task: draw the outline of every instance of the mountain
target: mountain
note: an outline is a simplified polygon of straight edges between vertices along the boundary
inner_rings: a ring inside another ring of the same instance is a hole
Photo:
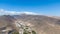
[[[12,23],[14,19],[15,18],[8,15],[3,15],[5,16],[0,16],[0,27],[2,27],[6,26],[11,23]]]
[[[60,19],[57,19],[53,17],[50,17],[42,15],[23,15],[17,16],[16,14],[15,19],[16,17],[18,21],[19,20],[27,24],[32,24],[29,26],[33,26],[32,27],[37,33],[38,34],[60,34]]]
[[[9,15],[2,15],[4,16],[0,16],[0,34],[1,34],[5,33],[3,34],[7,33],[3,31],[7,31],[5,30],[10,28],[13,29],[13,23],[15,19],[13,19],[15,18]]]
[[[60,34],[60,19],[57,19],[53,17],[50,17],[42,15],[32,15],[23,14],[19,15],[11,15],[13,16],[8,15],[0,16],[0,27],[1,29],[4,25],[4,28],[6,25],[6,28],[8,24],[9,26],[13,27],[11,26],[16,27],[12,24],[17,20],[23,22],[23,23],[28,25],[32,27],[32,29],[36,31],[37,34]]]

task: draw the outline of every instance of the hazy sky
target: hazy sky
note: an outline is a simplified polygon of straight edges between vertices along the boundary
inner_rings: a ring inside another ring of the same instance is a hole
[[[32,12],[42,14],[47,15],[60,16],[60,0],[0,0],[0,9],[3,9],[4,9],[4,12],[1,12],[1,10],[0,11],[0,15],[4,13],[6,11],[9,12],[26,12],[24,11],[28,12]]]

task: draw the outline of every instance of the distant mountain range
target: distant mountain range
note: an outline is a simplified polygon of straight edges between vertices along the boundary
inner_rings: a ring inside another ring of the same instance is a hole
[[[57,17],[58,18],[52,17],[41,15],[29,15],[25,14],[22,14],[18,15],[6,15],[0,16],[0,28],[11,26],[9,27],[16,27],[13,25],[14,21],[18,20],[27,24],[29,24],[27,23],[31,24],[32,28],[38,33],[36,34],[60,34],[60,19]]]

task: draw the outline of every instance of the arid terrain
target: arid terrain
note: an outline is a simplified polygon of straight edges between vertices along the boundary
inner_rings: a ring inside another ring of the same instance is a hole
[[[13,30],[17,30],[16,26],[12,24],[16,23],[14,22],[18,20],[19,21],[23,22],[23,23],[28,25],[32,27],[33,29],[34,30],[35,30],[37,34],[60,34],[60,18],[58,19],[59,18],[50,17],[42,15],[28,15],[24,14],[26,15],[22,14],[20,15],[11,15],[13,16],[9,15],[6,15],[0,16],[0,32],[5,29],[9,28],[9,27]],[[2,28],[3,28],[3,29],[2,30]]]

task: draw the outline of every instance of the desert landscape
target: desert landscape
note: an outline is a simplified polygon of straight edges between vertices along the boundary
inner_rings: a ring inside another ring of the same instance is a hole
[[[0,34],[60,34],[60,0],[0,0]]]
[[[15,15],[11,16],[12,15],[6,15],[0,16],[0,33],[5,32],[3,33],[7,32],[8,34],[10,31],[15,32],[13,31],[18,31],[19,33],[19,28],[17,27],[16,26],[15,22],[18,23],[23,23],[22,26],[23,24],[27,25],[33,29],[36,33],[37,34],[60,34],[60,19],[52,17],[50,17],[42,15],[32,15],[23,14],[19,15]],[[8,32],[6,31],[4,32],[3,30],[8,30]],[[16,22],[16,21],[17,21],[18,22]]]

